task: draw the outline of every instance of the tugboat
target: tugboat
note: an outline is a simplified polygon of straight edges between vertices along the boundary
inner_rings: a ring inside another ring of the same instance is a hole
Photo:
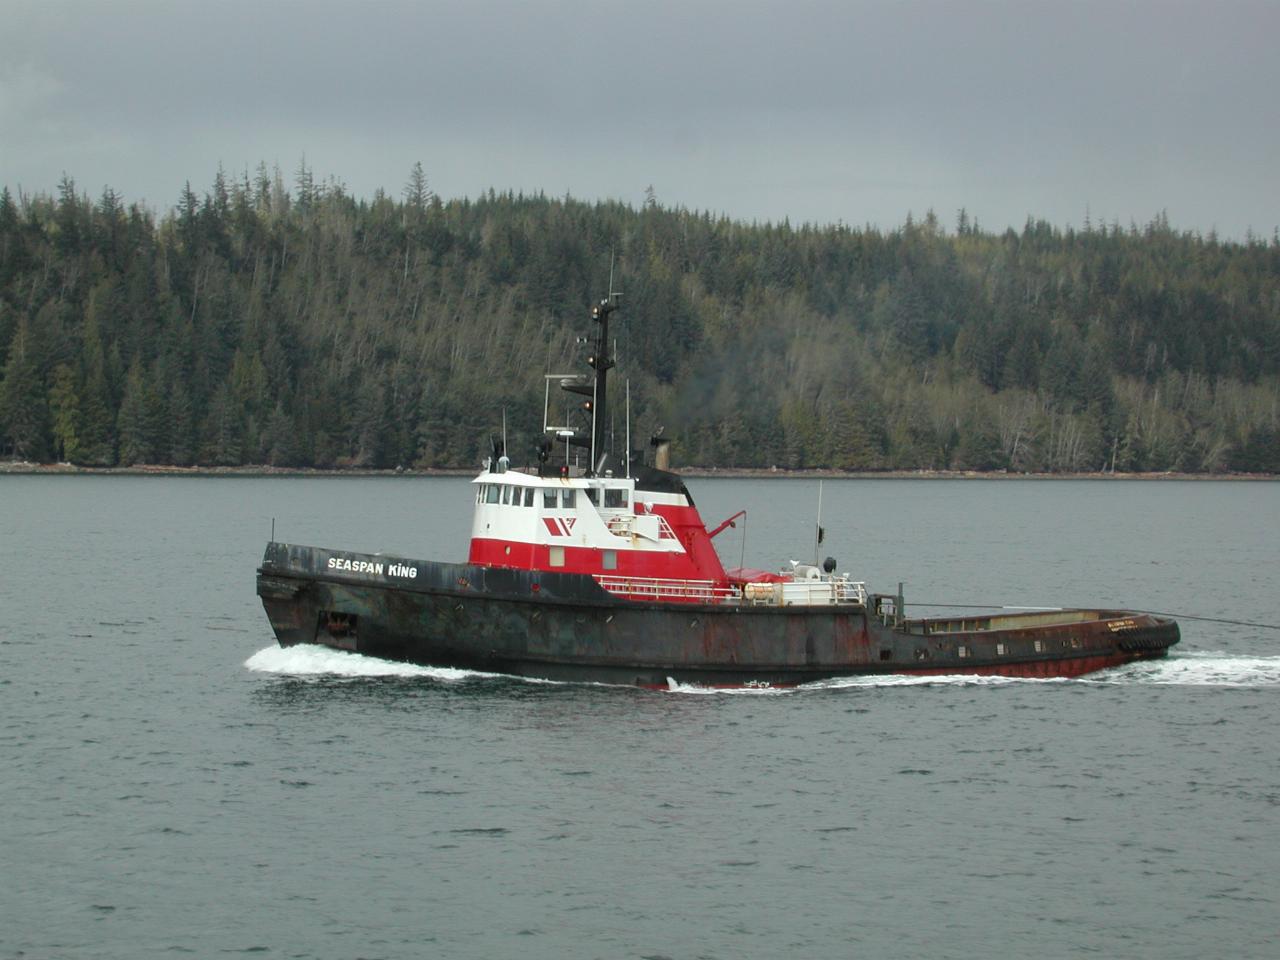
[[[591,373],[546,377],[543,431],[535,468],[514,469],[500,440],[475,481],[472,532],[467,562],[453,563],[269,542],[257,575],[257,591],[280,645],[316,644],[380,658],[561,681],[585,681],[664,688],[676,683],[710,686],[787,686],[857,674],[971,674],[1025,677],[1072,677],[1138,660],[1163,657],[1180,636],[1177,622],[1155,614],[1119,610],[1079,609],[908,619],[900,584],[896,594],[868,594],[865,584],[838,572],[833,558],[776,572],[724,567],[711,541],[742,513],[708,530],[682,477],[670,471],[667,439],[652,439],[652,464],[634,462],[630,449],[617,463],[607,446],[608,372],[615,366],[608,323],[617,301],[611,296],[592,307]],[[572,394],[586,424],[552,423],[552,384]]]

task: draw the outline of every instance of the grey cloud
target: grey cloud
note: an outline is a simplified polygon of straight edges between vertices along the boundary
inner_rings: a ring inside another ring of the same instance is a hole
[[[167,207],[185,180],[206,185],[219,161],[233,171],[267,160],[292,171],[303,153],[319,175],[334,174],[358,193],[399,189],[412,162],[422,160],[436,189],[447,196],[472,195],[490,186],[639,201],[651,182],[662,200],[743,218],[895,223],[932,205],[946,221],[963,205],[991,229],[1020,224],[1028,214],[1078,225],[1089,208],[1096,219],[1145,220],[1166,208],[1175,226],[1241,235],[1248,226],[1267,234],[1280,220],[1273,170],[1280,162],[1280,128],[1272,98],[1280,72],[1267,46],[1280,30],[1280,6],[1248,3],[889,3],[723,2],[237,3],[18,3],[0,76],[0,182],[50,190],[64,168],[91,192],[103,183]]]

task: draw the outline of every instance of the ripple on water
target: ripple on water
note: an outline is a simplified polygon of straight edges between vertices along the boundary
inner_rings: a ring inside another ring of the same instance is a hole
[[[132,960],[145,953],[319,957],[437,955],[466,960],[528,955],[562,958],[935,955],[984,960],[995,954],[1063,960],[1080,955],[1191,958],[1274,955],[1280,707],[1280,662],[1270,637],[1189,625],[1171,657],[1067,681],[965,677],[856,677],[786,689],[719,691],[678,684],[664,692],[536,681],[381,661],[317,647],[278,648],[252,589],[252,569],[262,549],[247,520],[289,514],[280,527],[371,548],[455,542],[424,503],[468,495],[466,480],[72,480],[34,484],[31,497],[0,477],[0,528],[6,551],[35,561],[6,567],[0,589],[48,599],[49,569],[59,570],[57,602],[18,605],[30,628],[0,630],[0,799],[7,801],[1,823],[0,954]],[[1269,572],[1280,567],[1280,485],[1096,484],[855,482],[827,486],[828,534],[874,545],[878,563],[918,575],[921,598],[969,580],[984,596],[1083,593],[1166,607],[1193,582],[1205,597],[1258,577],[1249,619],[1273,618]],[[700,507],[717,516],[734,512],[758,486],[724,480],[699,489]],[[760,484],[752,522],[756,543],[783,544],[790,526],[765,531],[780,482]],[[122,544],[164,576],[120,576]],[[1163,559],[1156,576],[1133,558],[1154,551]],[[1046,543],[1057,565],[1038,570]]]

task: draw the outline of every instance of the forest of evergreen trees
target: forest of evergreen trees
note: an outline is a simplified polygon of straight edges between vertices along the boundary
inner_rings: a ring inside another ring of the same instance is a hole
[[[175,208],[160,215],[107,190],[94,201],[64,175],[56,196],[0,193],[0,458],[106,466],[135,464],[408,467],[477,466],[506,411],[513,461],[522,463],[540,436],[544,374],[579,370],[590,305],[606,292],[613,253],[619,389],[629,378],[635,438],[664,424],[678,464],[729,467],[1095,471],[1280,472],[1280,240],[1227,241],[1173,230],[1162,216],[1144,227],[1092,224],[1076,231],[1029,220],[1022,232],[987,233],[962,213],[946,227],[931,214],[895,229],[754,224],[662,206],[651,193],[643,206],[506,194],[445,202],[431,193],[419,164],[398,196],[352,197],[337,181],[319,182],[303,164],[286,184],[278,169],[215,178],[207,193],[184,189]],[[619,444],[624,431],[619,391],[613,400]]]

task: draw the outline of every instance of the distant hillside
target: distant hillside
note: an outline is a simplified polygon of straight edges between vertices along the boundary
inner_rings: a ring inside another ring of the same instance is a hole
[[[442,203],[416,166],[400,196],[358,200],[300,167],[289,190],[278,173],[261,167],[253,178],[216,177],[207,193],[184,190],[174,210],[159,216],[108,191],[93,202],[64,177],[57,197],[0,195],[0,456],[104,465],[171,464],[318,466],[475,466],[506,412],[517,464],[539,438],[544,373],[580,369],[577,335],[589,332],[589,305],[606,292],[612,251],[623,308],[617,315],[616,439],[623,443],[622,384],[630,380],[635,439],[664,424],[678,463],[732,467],[1090,471],[1098,469],[1280,472],[1280,241],[1229,242],[1174,231],[1161,219],[1141,228],[1093,224],[1078,232],[1030,221],[1022,232],[986,233],[961,213],[951,230],[930,216],[893,230],[741,223],[685,210],[500,194]]]

